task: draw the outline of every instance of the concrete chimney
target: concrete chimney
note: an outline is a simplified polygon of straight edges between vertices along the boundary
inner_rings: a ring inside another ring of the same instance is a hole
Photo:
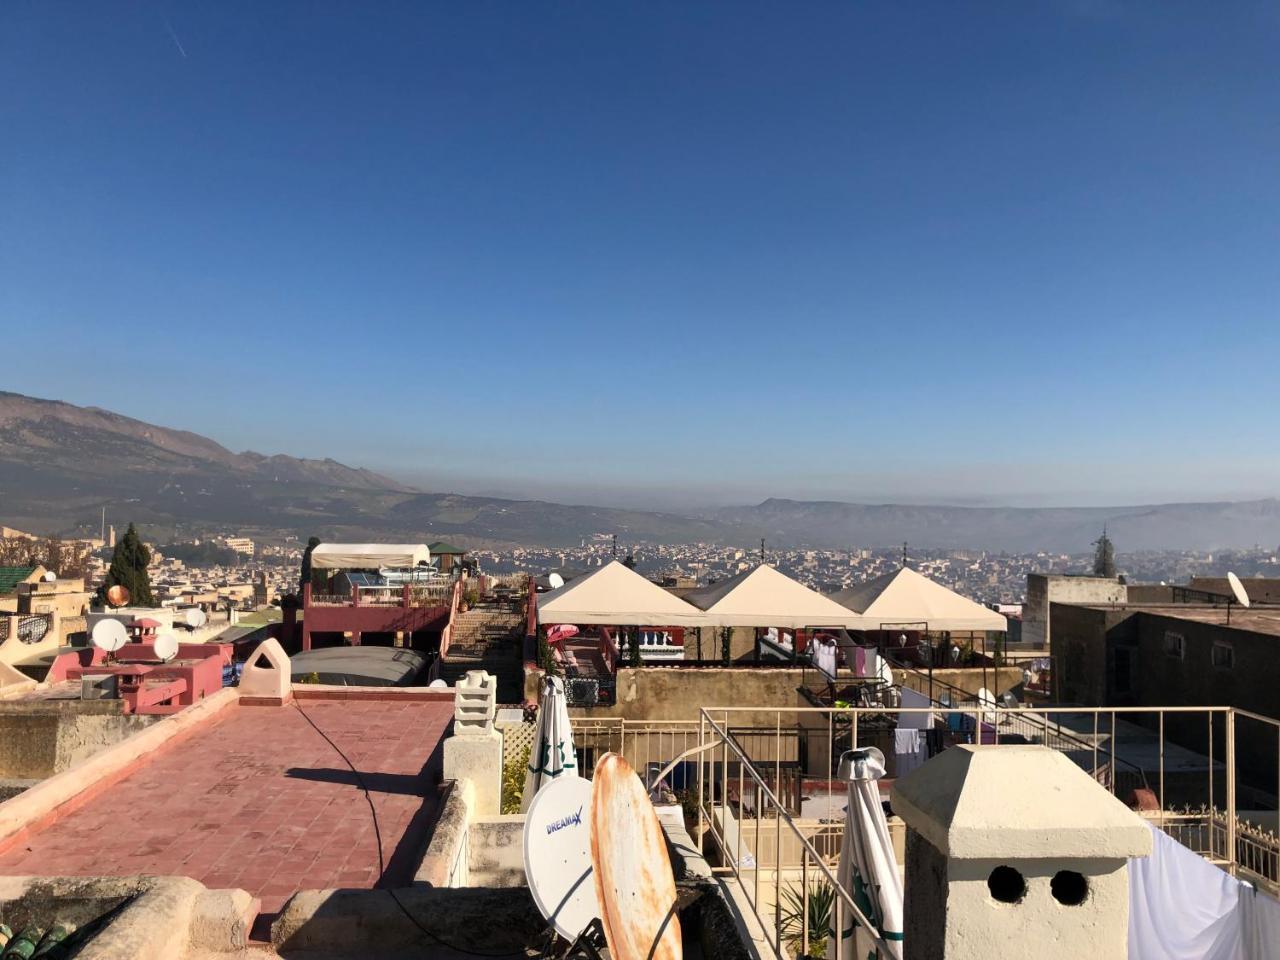
[[[1150,855],[1151,838],[1148,826],[1062,753],[1039,745],[964,746],[948,749],[896,783],[891,804],[908,826],[905,863],[904,960],[988,960],[993,956],[1037,955],[1063,960],[1127,960],[1128,857]]]

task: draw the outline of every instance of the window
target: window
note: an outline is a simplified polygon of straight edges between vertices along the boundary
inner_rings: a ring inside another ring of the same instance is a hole
[[[1231,643],[1218,641],[1213,643],[1212,650],[1212,664],[1214,668],[1230,670],[1234,668],[1234,649]]]
[[[1166,631],[1164,635],[1164,651],[1167,656],[1181,660],[1185,658],[1185,640],[1183,634],[1170,631]]]

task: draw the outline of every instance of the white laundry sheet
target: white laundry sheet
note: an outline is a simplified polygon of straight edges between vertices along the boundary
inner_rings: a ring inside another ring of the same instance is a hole
[[[1152,825],[1153,847],[1151,856],[1129,860],[1130,906],[1128,945],[1128,960],[1272,960],[1280,957],[1280,902],[1236,879]]]

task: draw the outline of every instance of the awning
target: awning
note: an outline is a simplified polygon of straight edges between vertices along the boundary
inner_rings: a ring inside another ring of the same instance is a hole
[[[841,604],[857,615],[849,625],[862,630],[897,629],[916,624],[930,631],[1007,631],[1008,625],[1006,617],[954,592],[909,568],[904,568],[831,595],[831,599]]]
[[[685,593],[684,600],[705,611],[713,625],[725,627],[774,627],[796,629],[811,627],[842,627],[856,624],[858,619],[846,607],[790,578],[766,563],[718,583]]]
[[[356,569],[407,568],[429,563],[431,555],[426,544],[381,544],[322,543],[313,550],[311,558],[312,569]]]
[[[639,626],[706,626],[712,624],[706,614],[617,561],[612,562],[538,597],[538,615],[540,623],[553,624]]]

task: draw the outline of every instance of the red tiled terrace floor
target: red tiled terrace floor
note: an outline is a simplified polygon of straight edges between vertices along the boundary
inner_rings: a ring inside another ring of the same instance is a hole
[[[0,875],[187,875],[213,888],[241,887],[262,898],[264,912],[276,912],[295,890],[333,887],[370,888],[382,881],[398,885],[409,883],[436,816],[437,748],[454,711],[451,701],[304,701],[301,708],[348,756],[367,782],[377,811],[386,873],[380,878],[378,850],[369,805],[345,762],[294,707],[229,707],[204,729],[153,759],[66,818],[0,852]]]

